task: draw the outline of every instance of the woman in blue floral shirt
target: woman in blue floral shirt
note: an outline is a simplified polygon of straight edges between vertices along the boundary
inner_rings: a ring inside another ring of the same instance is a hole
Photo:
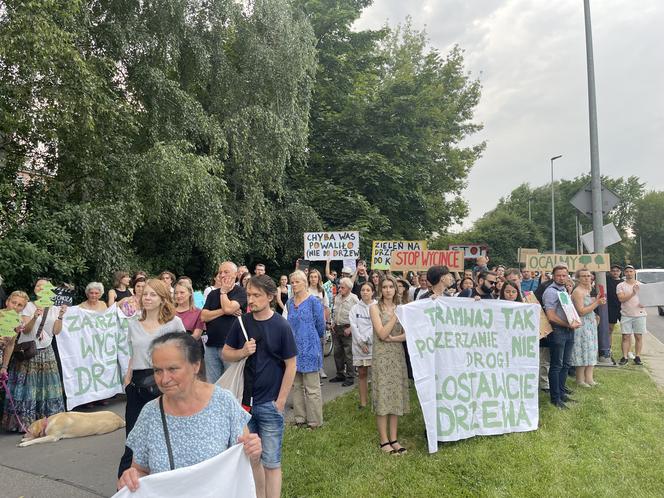
[[[290,275],[293,297],[287,301],[287,318],[292,328],[297,348],[297,372],[294,380],[293,389],[294,419],[296,424],[313,428],[321,426],[323,422],[322,399],[319,371],[322,367],[322,353],[320,345],[320,338],[324,336],[325,327],[324,308],[319,298],[310,294],[306,275],[298,269]]]

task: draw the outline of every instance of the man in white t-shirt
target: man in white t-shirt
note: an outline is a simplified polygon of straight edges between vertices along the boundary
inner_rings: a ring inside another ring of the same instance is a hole
[[[640,304],[639,295],[639,284],[636,280],[636,271],[632,265],[627,265],[624,269],[624,273],[625,281],[619,283],[616,288],[616,293],[621,305],[622,350],[622,357],[618,364],[624,367],[628,362],[628,355],[631,345],[631,335],[633,334],[635,338],[635,352],[634,365],[642,365],[640,357],[642,346],[642,336],[646,331],[646,318],[647,314],[644,306]]]

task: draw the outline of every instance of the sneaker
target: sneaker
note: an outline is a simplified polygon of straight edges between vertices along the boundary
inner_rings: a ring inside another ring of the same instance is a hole
[[[331,383],[336,383],[343,382],[346,380],[345,377],[341,376],[336,376],[328,381]]]
[[[353,385],[354,383],[354,382],[353,378],[348,378],[344,380],[342,384],[343,387],[348,387]]]
[[[584,382],[577,382],[577,386],[579,386],[585,388],[590,388],[591,386],[592,385]]]
[[[321,379],[325,379],[328,378],[328,377],[325,372],[324,369],[320,369],[320,371],[319,371]]]
[[[642,362],[639,356],[635,356],[634,360],[633,360],[635,365],[642,365]]]
[[[628,359],[624,357],[622,357],[619,361],[618,365],[623,366],[627,365],[628,361]]]

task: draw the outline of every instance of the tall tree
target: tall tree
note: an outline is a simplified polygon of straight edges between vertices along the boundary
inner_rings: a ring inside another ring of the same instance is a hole
[[[664,212],[664,192],[660,191],[651,191],[636,202],[634,229],[636,248],[639,252],[635,252],[631,260],[640,264],[640,253],[642,244],[643,263],[644,267],[664,267],[664,226],[660,218]]]

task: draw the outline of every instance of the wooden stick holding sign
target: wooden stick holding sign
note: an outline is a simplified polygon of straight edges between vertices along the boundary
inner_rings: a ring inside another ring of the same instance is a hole
[[[424,271],[433,266],[446,266],[452,272],[456,271],[461,272],[464,270],[464,251],[435,250],[410,250],[400,250],[398,251],[393,251],[391,257],[390,268],[391,272],[412,270],[415,271]]]

